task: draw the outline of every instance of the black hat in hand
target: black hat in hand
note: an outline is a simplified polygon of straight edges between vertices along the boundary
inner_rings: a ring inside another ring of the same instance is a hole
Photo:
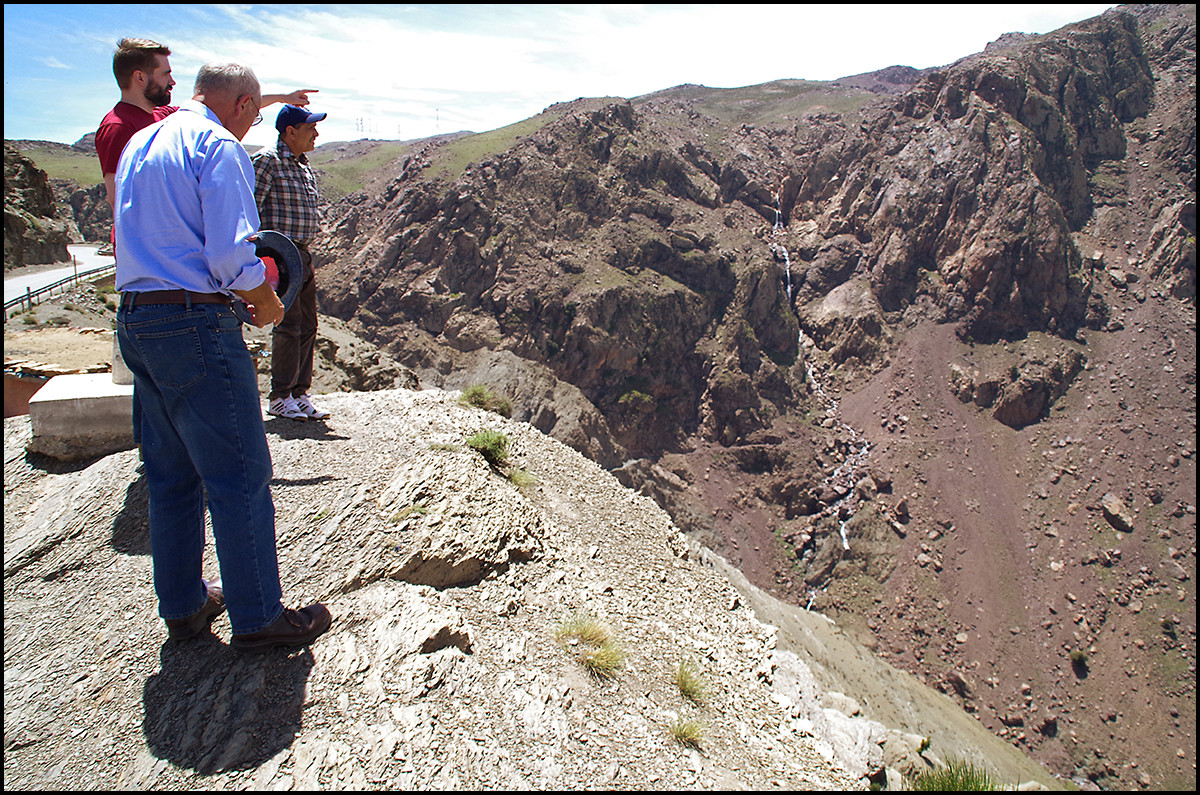
[[[256,247],[256,256],[273,258],[278,268],[279,282],[275,290],[283,305],[285,312],[292,306],[304,282],[304,267],[299,251],[291,240],[281,233],[271,230],[259,231],[255,239]],[[253,325],[253,319],[244,302],[234,301],[233,309],[238,318],[245,323]]]

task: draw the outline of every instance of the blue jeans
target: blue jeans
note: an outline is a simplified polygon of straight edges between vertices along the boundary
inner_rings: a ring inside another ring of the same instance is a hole
[[[167,619],[187,618],[203,608],[208,596],[201,576],[205,533],[205,503],[207,499],[229,618],[235,634],[253,633],[271,624],[282,612],[275,532],[275,511],[268,484],[273,472],[260,406],[256,369],[243,341],[241,324],[228,306],[217,304],[146,304],[127,307],[123,300],[116,319],[120,351],[134,377],[140,404],[143,460],[149,493],[151,550],[160,617]]]

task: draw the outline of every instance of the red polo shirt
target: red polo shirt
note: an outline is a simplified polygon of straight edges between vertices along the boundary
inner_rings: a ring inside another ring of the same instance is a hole
[[[151,114],[134,105],[121,101],[103,119],[96,133],[95,140],[95,147],[101,163],[102,174],[116,173],[119,160],[125,146],[134,133],[143,128],[168,116],[178,110],[177,106],[158,106]]]

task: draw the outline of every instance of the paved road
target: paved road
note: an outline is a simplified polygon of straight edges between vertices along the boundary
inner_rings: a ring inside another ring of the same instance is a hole
[[[35,290],[66,278],[76,272],[83,272],[107,265],[111,265],[114,261],[113,256],[102,256],[97,254],[98,244],[77,244],[68,246],[68,250],[76,263],[48,267],[44,269],[30,268],[20,269],[21,273],[12,277],[6,276],[4,280],[4,303],[26,294],[26,289]]]

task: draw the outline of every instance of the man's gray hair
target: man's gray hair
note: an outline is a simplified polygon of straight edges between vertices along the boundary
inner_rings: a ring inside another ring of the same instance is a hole
[[[232,63],[224,64],[206,64],[200,68],[195,83],[194,94],[208,96],[217,95],[239,97],[247,95],[256,96],[260,94],[260,84],[254,73],[249,67]]]

